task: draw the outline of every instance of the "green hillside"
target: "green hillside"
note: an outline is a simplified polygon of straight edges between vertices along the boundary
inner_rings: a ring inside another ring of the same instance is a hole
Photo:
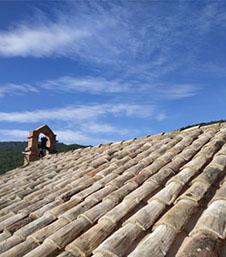
[[[10,170],[23,165],[23,157],[22,153],[27,146],[27,142],[0,142],[0,174],[2,174]],[[63,143],[57,143],[57,152],[63,152],[80,148],[82,148],[86,147],[86,146],[75,144],[67,145]]]
[[[191,125],[189,125],[185,127],[180,128],[181,131],[186,129],[191,128],[195,126],[200,126],[200,127],[213,124],[218,123],[225,123],[226,121],[226,120],[220,120],[216,121],[204,122]]]

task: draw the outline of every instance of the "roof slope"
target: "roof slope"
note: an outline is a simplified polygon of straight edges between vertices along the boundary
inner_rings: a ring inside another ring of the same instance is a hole
[[[18,256],[33,257],[45,257],[49,256],[68,257],[88,256],[101,257],[115,257],[120,256],[139,257],[143,256],[162,257],[186,257],[203,256],[207,257],[226,256],[226,178],[226,124],[216,124],[209,126],[185,130],[92,147],[49,156],[33,163],[29,166],[11,171],[0,177],[0,257]]]

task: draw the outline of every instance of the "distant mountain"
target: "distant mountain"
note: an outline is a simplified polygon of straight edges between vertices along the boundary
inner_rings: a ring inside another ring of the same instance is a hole
[[[7,142],[0,142],[0,174],[4,173],[10,170],[23,165],[24,161],[22,153],[25,149],[27,146],[27,142],[16,142],[11,141]],[[67,144],[61,143],[57,143],[57,152],[64,152],[81,148],[85,148],[86,146],[75,144],[65,145]]]

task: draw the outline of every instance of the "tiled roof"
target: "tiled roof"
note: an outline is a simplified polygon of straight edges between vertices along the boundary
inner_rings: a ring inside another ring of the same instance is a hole
[[[0,257],[48,257],[52,256],[65,257],[92,256],[97,257],[143,257],[147,256],[156,257],[226,257],[226,124],[216,124],[208,126],[163,134],[87,148],[48,156],[26,167],[13,170],[0,177]]]

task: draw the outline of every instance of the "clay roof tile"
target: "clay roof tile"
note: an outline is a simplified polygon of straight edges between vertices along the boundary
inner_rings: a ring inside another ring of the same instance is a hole
[[[106,144],[52,155],[32,163],[28,166],[15,169],[1,176],[0,187],[0,257],[16,257],[20,256],[31,257],[48,257],[52,256],[65,257],[91,256],[98,257],[121,257],[126,256],[135,257],[146,256],[161,257],[165,256],[190,257],[223,257],[226,248],[224,244],[226,236],[226,124],[216,124],[202,127],[197,126],[189,129],[113,143]]]

